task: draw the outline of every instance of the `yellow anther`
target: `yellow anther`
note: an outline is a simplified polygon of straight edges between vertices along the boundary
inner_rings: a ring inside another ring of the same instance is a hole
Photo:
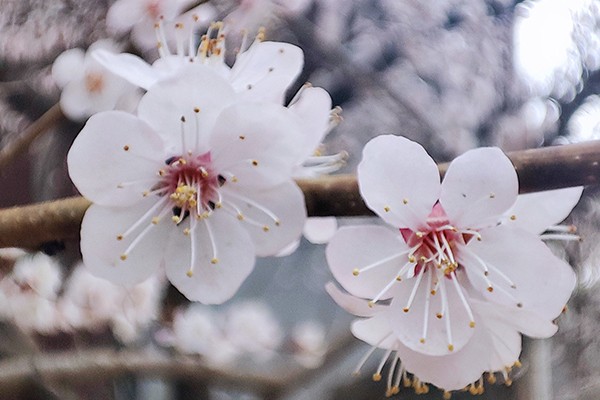
[[[244,215],[240,213],[237,215],[237,219],[241,221],[244,220]]]
[[[491,293],[491,292],[495,291],[494,290],[492,286],[488,286],[487,289],[487,291]]]
[[[130,147],[129,145],[125,145],[123,148],[124,151],[129,151]]]
[[[396,279],[396,281],[401,282],[399,281],[403,281],[402,280],[401,276],[397,276]]]
[[[414,255],[410,255],[408,258],[409,262],[411,263],[415,263],[416,261],[416,259]]]
[[[122,239],[123,241],[123,235],[119,235],[121,234],[117,235],[117,240],[121,241]]]
[[[211,264],[213,264],[213,265],[218,263],[220,261],[216,258],[212,258],[211,260]]]
[[[391,210],[389,206],[385,206],[384,209],[385,212],[389,212]]]
[[[398,394],[400,391],[400,390],[399,386],[392,386],[390,389],[392,393],[392,395]]]
[[[505,385],[510,387],[511,386],[513,382],[512,383],[512,379],[508,378],[505,381]]]
[[[448,349],[450,352],[454,351],[454,346],[452,344],[448,344]]]
[[[265,225],[266,226],[262,226],[264,227],[262,228],[264,232],[268,232],[270,229],[269,227]]]
[[[517,219],[517,216],[513,214],[513,215],[510,216],[510,219],[514,221],[515,220]]]
[[[157,225],[159,223],[160,219],[158,217],[154,217],[151,219],[151,223],[155,225]]]
[[[185,228],[183,231],[183,234],[187,236],[189,236],[190,232],[190,229],[189,228]]]
[[[439,313],[437,313],[436,316],[436,318],[441,319],[443,318],[443,314]]]
[[[275,220],[274,224],[276,225],[274,226],[280,226],[281,224],[282,223],[278,220]]]
[[[404,313],[408,313],[409,312],[409,308],[408,307],[404,307],[403,310]]]
[[[254,166],[258,166],[258,161],[256,160],[252,160],[252,165]]]
[[[194,107],[193,111],[196,113],[199,113],[200,112],[200,108],[198,107]]]
[[[403,384],[403,386],[407,388],[413,385],[411,379],[405,376],[404,376],[402,380]]]
[[[518,360],[517,359],[513,365],[513,367],[520,368],[522,367],[522,363]]]
[[[422,238],[425,234],[422,232],[416,232],[416,236],[419,238]]]
[[[352,272],[353,276],[358,276],[360,274],[360,270],[358,268],[354,268]]]
[[[451,392],[447,391],[444,391],[443,395],[443,399],[446,400],[450,400],[452,395],[451,396]]]
[[[408,203],[408,199],[406,198],[405,197],[402,201],[404,205],[407,205]]]
[[[426,340],[425,338],[422,338],[418,341],[422,344],[424,344]]]
[[[377,382],[381,381],[382,377],[380,373],[375,373],[374,375],[373,373],[372,380],[376,382]]]
[[[474,321],[470,321],[469,323],[469,327],[472,328],[476,327],[475,326],[475,322]]]
[[[368,307],[373,308],[375,304],[373,301],[368,301]]]
[[[121,260],[124,261],[127,259],[127,255],[126,254],[122,254],[120,257]]]
[[[430,291],[431,295],[435,295],[437,293],[436,290],[432,290]]]
[[[247,138],[243,135],[239,135],[239,139],[241,140],[245,140]]]
[[[174,223],[178,224],[182,221],[181,220],[179,216],[172,216],[172,218],[171,218]]]
[[[193,275],[193,270],[191,269],[187,271],[186,274],[187,276],[191,278]]]
[[[491,384],[495,384],[497,380],[495,374],[491,372],[489,372],[487,378],[487,382]]]

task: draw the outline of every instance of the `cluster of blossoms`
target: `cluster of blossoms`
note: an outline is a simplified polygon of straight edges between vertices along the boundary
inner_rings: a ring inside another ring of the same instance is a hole
[[[14,254],[7,258],[15,258],[14,270],[0,280],[0,318],[8,320],[13,320],[22,331],[51,335],[60,332],[101,332],[108,326],[116,338],[125,343],[131,342],[137,339],[141,331],[148,327],[158,316],[162,289],[162,280],[153,277],[138,285],[127,288],[93,276],[80,265],[76,266],[63,286],[63,282],[61,266],[50,257],[43,254],[30,255],[22,254]]]
[[[322,156],[318,146],[340,117],[327,91],[305,84],[288,104],[285,95],[302,70],[303,52],[292,44],[264,41],[263,30],[250,45],[244,41],[233,65],[227,65],[223,23],[213,23],[197,45],[194,34],[203,20],[193,12],[168,21],[191,3],[184,0],[172,2],[153,1],[131,11],[142,23],[133,28],[134,37],[149,29],[146,16],[150,15],[160,58],[152,64],[137,56],[97,49],[84,56],[82,52],[65,55],[53,66],[57,83],[66,85],[61,102],[64,112],[74,118],[90,117],[68,154],[69,173],[80,193],[93,202],[81,225],[81,250],[86,271],[124,286],[138,285],[163,270],[170,282],[190,300],[214,305],[230,300],[253,269],[256,257],[290,254],[296,248],[303,230],[317,242],[327,242],[337,227],[335,220],[321,220],[307,226],[303,195],[292,179],[332,173],[343,164],[346,153]],[[348,293],[331,284],[326,289],[338,304],[360,318],[351,327],[356,337],[386,352],[372,379],[381,381],[383,366],[390,359],[386,394],[395,395],[402,384],[425,394],[430,383],[443,389],[445,397],[466,386],[472,394],[482,393],[484,372],[492,382],[499,370],[507,383],[509,367],[520,364],[521,334],[539,338],[552,336],[557,328],[554,322],[574,289],[575,277],[570,267],[552,254],[542,239],[574,239],[574,234],[554,224],[563,220],[581,196],[581,187],[542,195],[518,196],[518,181],[513,165],[498,148],[470,150],[451,164],[441,184],[437,166],[420,145],[398,136],[380,136],[367,144],[358,172],[360,191],[368,206],[394,229],[376,226],[345,227],[336,232],[327,248],[327,260],[334,277]],[[212,364],[227,364],[243,353],[269,355],[282,345],[282,333],[270,315],[255,304],[230,313],[221,322],[206,308],[190,308],[175,315],[172,331],[162,340],[182,352],[201,355]],[[299,327],[293,345],[302,350],[305,365],[317,365],[324,352],[323,333],[309,324]],[[88,284],[66,286],[73,303],[93,304],[102,285],[82,271],[72,276]],[[126,88],[146,91],[135,106],[114,112]],[[84,325],[86,312],[70,312],[69,326]],[[129,10],[136,1],[119,0],[114,6]],[[76,57],[80,65],[78,75],[70,74]],[[49,301],[56,301],[57,288],[51,287]],[[133,27],[115,19],[121,30]],[[133,336],[122,326],[122,336]]]
[[[106,111],[92,116],[73,144],[68,156],[69,174],[80,192],[94,203],[83,219],[81,247],[84,263],[95,275],[128,285],[143,281],[159,268],[164,268],[169,279],[188,299],[210,304],[223,303],[234,294],[253,268],[255,257],[276,255],[298,240],[306,219],[303,196],[292,179],[307,161],[309,170],[327,172],[340,166],[344,157],[311,157],[323,137],[339,118],[337,110],[331,110],[331,97],[322,89],[305,85],[287,106],[283,105],[285,93],[301,71],[303,60],[302,50],[290,44],[262,41],[262,35],[229,67],[224,60],[225,37],[220,31],[222,24],[214,24],[195,50],[191,37],[177,36],[177,53],[172,55],[164,37],[163,22],[156,23],[161,58],[152,66],[130,54],[115,55],[100,51],[95,54],[97,60],[116,74],[147,90],[138,105],[136,115],[118,111]],[[175,29],[184,29],[183,23],[178,23]]]
[[[581,196],[581,187],[555,193],[528,195],[519,201],[517,176],[511,162],[498,148],[482,148],[469,151],[451,162],[441,185],[437,166],[420,145],[397,136],[379,136],[366,145],[358,171],[360,191],[368,206],[394,229],[381,226],[354,226],[341,228],[327,246],[327,260],[335,278],[349,294],[330,284],[327,289],[339,305],[361,318],[352,325],[353,334],[375,348],[387,350],[372,379],[380,380],[385,360],[392,358],[387,381],[387,395],[398,393],[401,384],[413,387],[418,394],[428,391],[427,382],[445,390],[445,398],[450,398],[450,391],[467,388],[475,395],[483,391],[482,375],[487,372],[491,381],[495,381],[495,372],[502,372],[506,381],[510,382],[507,372],[514,365],[519,365],[521,334],[541,338],[552,336],[558,328],[553,321],[561,313],[575,285],[575,276],[570,266],[555,256],[541,239],[574,238],[553,225],[564,219]],[[555,231],[540,238],[539,234],[551,226]]]
[[[322,363],[326,348],[324,328],[315,321],[305,321],[296,325],[289,334],[285,335],[282,327],[266,304],[257,300],[246,300],[232,305],[223,313],[217,314],[214,310],[198,304],[194,304],[176,312],[171,330],[165,329],[157,333],[157,341],[166,346],[171,346],[181,353],[201,356],[208,364],[220,367],[238,363],[248,357],[255,361],[268,362],[278,354],[290,354],[296,362],[306,367],[317,367]]]

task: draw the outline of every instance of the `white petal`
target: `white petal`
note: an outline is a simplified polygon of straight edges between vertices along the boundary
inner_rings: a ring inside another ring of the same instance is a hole
[[[292,180],[264,190],[250,190],[243,188],[236,188],[236,183],[232,183],[230,188],[226,189],[227,184],[222,188],[223,198],[223,207],[235,217],[237,212],[233,212],[231,203],[242,213],[244,221],[238,221],[249,233],[254,243],[257,255],[262,257],[275,255],[291,243],[299,239],[306,219],[306,213],[303,193]]]
[[[384,135],[372,139],[365,147],[363,151],[363,158],[358,167],[357,172],[360,192],[367,205],[387,222],[395,227],[402,228],[409,228],[416,231],[423,227],[427,218],[438,199],[440,187],[440,178],[436,164],[420,145],[405,138],[391,135]]]
[[[442,301],[444,290],[440,287],[435,295],[430,294],[431,289],[427,284],[427,276],[423,277],[408,311],[403,310],[409,306],[409,299],[416,284],[417,277],[404,280],[396,286],[393,299],[389,311],[395,315],[391,320],[391,324],[398,339],[405,345],[415,351],[425,354],[438,356],[450,354],[459,350],[467,344],[473,335],[475,329],[470,326],[471,320],[451,280],[446,278],[440,283],[444,285],[448,306],[441,319],[435,315],[443,311]],[[428,318],[426,336],[424,333],[425,318]],[[448,335],[447,324],[449,318],[451,335]],[[429,307],[427,310],[426,301],[428,296],[430,300]]]
[[[518,179],[513,165],[499,148],[480,148],[468,151],[454,160],[450,165],[443,180],[440,198],[440,202],[451,223],[457,226],[465,228],[475,228],[495,225],[503,214],[513,205],[516,200],[518,192]]]
[[[328,93],[324,89],[316,87],[307,87],[300,89],[298,100],[288,107],[302,120],[303,140],[302,146],[304,150],[302,152],[303,158],[312,156],[323,140],[330,127],[332,100]]]
[[[517,200],[509,214],[517,217],[513,220],[510,219],[506,222],[512,227],[517,227],[533,233],[539,234],[543,232],[548,228],[561,222],[568,216],[580,199],[583,191],[583,187],[568,188],[527,194],[517,196]]]
[[[303,52],[299,47],[286,43],[265,41],[254,43],[246,52],[239,54],[235,63],[232,68],[230,82],[241,99],[256,101],[262,101],[282,104],[288,87],[296,80],[303,67]]]
[[[401,345],[396,338],[392,330],[390,323],[390,315],[386,312],[379,312],[371,318],[355,320],[351,326],[351,330],[354,336],[372,346],[387,349],[395,349]]]
[[[408,259],[408,248],[400,236],[386,227],[376,226],[349,226],[340,228],[330,241],[326,250],[327,261],[330,269],[336,280],[352,295],[368,299],[372,299],[382,291],[388,283],[395,279]],[[363,268],[386,259],[390,259],[379,265],[355,275],[355,269]],[[380,299],[386,299],[392,295],[389,289]]]
[[[79,81],[74,81],[67,84],[61,93],[60,102],[60,106],[62,111],[66,117],[73,121],[83,121],[91,115],[93,114],[91,103],[92,101],[89,93],[86,89],[83,82]]]
[[[329,282],[325,285],[325,289],[338,306],[342,308],[346,311],[358,317],[371,317],[382,311],[386,306],[376,304],[371,307],[368,304],[367,300],[356,297],[341,291],[333,282]]]
[[[515,311],[521,308],[537,314],[539,317],[551,320],[559,315],[570,296],[575,286],[575,275],[571,267],[563,261],[554,256],[547,246],[533,234],[519,229],[514,229],[504,226],[500,226],[480,231],[482,241],[473,240],[468,244],[467,248],[481,258],[485,263],[490,265],[488,279],[492,282],[494,290],[489,292],[481,270],[470,259],[465,269],[472,284],[488,301],[509,306]],[[510,283],[499,274],[498,270],[511,280],[517,288],[511,288]]]
[[[483,373],[489,369],[491,353],[493,344],[489,335],[483,327],[477,327],[474,334],[467,344],[461,349],[445,356],[432,356],[420,353],[398,345],[398,351],[404,367],[408,371],[412,373],[422,381],[431,383],[445,390],[459,390],[479,379]]]
[[[138,1],[118,0],[110,8],[107,14],[107,25],[109,29],[118,34],[124,33],[127,31],[143,17],[143,9]]]
[[[278,184],[290,178],[293,167],[300,157],[298,144],[302,139],[300,125],[296,117],[285,107],[273,104],[261,103],[239,103],[225,109],[219,116],[210,139],[211,154],[214,166],[220,172],[226,171],[236,176],[237,180],[236,185],[253,188],[266,187]]]
[[[163,259],[164,247],[171,229],[168,218],[155,225],[151,224],[150,218],[142,223],[133,233],[120,240],[116,238],[125,232],[138,221],[156,202],[156,198],[149,198],[134,206],[125,208],[114,208],[101,206],[93,204],[87,211],[82,222],[81,235],[81,250],[86,268],[94,275],[111,281],[115,283],[128,286],[141,282],[150,276],[159,266]],[[127,256],[126,261],[119,258],[145,228],[152,226]]]
[[[82,49],[76,48],[65,51],[57,57],[52,66],[52,76],[58,86],[62,88],[72,81],[80,79],[83,77],[83,68],[85,53]]]
[[[118,111],[109,111],[92,116],[74,141],[67,158],[70,176],[82,195],[96,203],[109,206],[128,206],[143,199],[143,192],[150,189],[158,180],[157,172],[164,166],[165,155],[163,143],[159,136],[142,121],[130,114]]]
[[[185,236],[181,230],[172,235],[166,251],[166,272],[171,283],[189,299],[193,301],[199,301],[205,304],[220,304],[231,298],[253,269],[255,260],[253,245],[247,233],[235,218],[221,211],[215,211],[206,221],[198,220],[195,236],[195,262],[193,266],[193,273],[191,277],[187,274],[191,266],[191,236]],[[213,258],[218,258],[218,263],[212,263]],[[214,249],[211,240],[211,236],[214,243]]]
[[[147,90],[160,79],[161,75],[158,71],[154,69],[145,61],[141,58],[135,55],[126,53],[120,54],[115,54],[103,49],[99,49],[92,52],[92,57],[105,68],[114,74],[137,86]]]
[[[336,232],[338,227],[337,220],[335,217],[311,217],[306,220],[303,232],[305,238],[314,244],[324,244],[328,242]]]
[[[177,144],[177,149],[181,152],[181,138],[182,124],[184,127],[186,147],[184,151],[195,150],[197,154],[207,151],[207,141],[215,124],[216,119],[224,108],[233,102],[234,94],[229,84],[208,68],[201,65],[194,65],[183,70],[181,74],[174,78],[159,82],[152,86],[141,100],[138,109],[138,116],[152,127],[169,143]],[[195,149],[195,142],[199,142],[199,148]],[[197,114],[195,108],[200,110]],[[182,123],[182,117],[186,120]]]

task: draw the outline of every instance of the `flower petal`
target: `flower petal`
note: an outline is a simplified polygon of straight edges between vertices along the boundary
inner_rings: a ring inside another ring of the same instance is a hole
[[[52,66],[52,76],[58,86],[62,88],[66,86],[69,82],[83,78],[83,68],[85,56],[85,53],[82,49],[76,48],[65,51],[57,57]]]
[[[436,357],[417,352],[405,347],[398,346],[398,350],[403,366],[407,371],[412,373],[422,381],[431,383],[445,390],[459,390],[478,380],[485,371],[489,370],[490,360],[490,352],[493,346],[491,339],[485,328],[477,326],[473,335],[463,348],[448,355]]]
[[[394,292],[394,297],[390,306],[390,312],[395,313],[390,323],[398,339],[405,345],[415,351],[425,354],[436,356],[447,355],[460,350],[469,342],[475,330],[471,325],[472,321],[451,279],[443,278],[440,282],[440,288],[434,296],[430,294],[431,289],[427,282],[428,276],[424,276],[415,292],[414,299],[409,306],[409,300],[416,285],[419,274],[415,278],[404,280],[397,285]],[[444,311],[443,300],[445,296],[448,308]],[[427,330],[425,331],[425,318],[427,318]],[[429,307],[426,303],[429,298]]]
[[[241,187],[237,188],[234,182],[230,188],[222,187],[223,203],[223,209],[243,220],[238,222],[246,228],[255,246],[256,254],[262,257],[275,255],[292,242],[299,239],[306,219],[306,213],[303,193],[292,180],[267,189],[261,190],[250,190]],[[244,216],[239,217],[238,211]]]
[[[518,179],[513,165],[499,148],[480,148],[468,151],[454,160],[450,165],[443,180],[440,198],[440,202],[451,223],[462,228],[475,228],[492,226],[499,222],[500,216],[506,212],[515,202],[518,194]]]
[[[376,304],[371,307],[366,300],[351,295],[341,291],[333,282],[329,282],[324,286],[327,292],[335,302],[335,303],[346,311],[358,317],[372,317],[387,307]],[[391,326],[389,330],[391,333]]]
[[[369,208],[394,227],[411,229],[417,231],[424,226],[427,217],[438,199],[440,187],[440,178],[436,164],[420,145],[405,138],[391,135],[383,135],[373,139],[364,147],[362,160],[358,166],[357,172],[360,192]]]
[[[372,346],[387,349],[395,349],[402,345],[399,343],[394,334],[390,324],[390,315],[386,312],[379,312],[371,318],[354,320],[351,326],[351,330],[354,336]]]
[[[166,272],[171,283],[189,299],[193,301],[199,301],[205,304],[221,304],[232,297],[253,269],[255,260],[253,243],[247,233],[240,225],[238,220],[222,211],[215,211],[208,219],[196,221],[197,226],[193,235],[185,236],[181,230],[172,235],[166,250]],[[194,246],[194,262],[192,265],[192,246]],[[187,276],[191,266],[193,271],[192,276]],[[215,257],[219,261],[215,263],[211,262]],[[188,227],[191,221],[187,221]],[[192,237],[195,241],[191,243]]]
[[[95,203],[108,206],[128,206],[143,199],[143,192],[152,188],[153,184],[157,182],[157,173],[164,165],[165,154],[162,140],[147,124],[130,114],[118,111],[109,111],[92,116],[74,141],[67,158],[70,177],[83,195]]]
[[[330,127],[332,101],[328,92],[321,88],[315,87],[303,87],[297,95],[298,97],[297,101],[289,105],[289,109],[297,115],[302,123],[302,135],[303,141],[301,145],[303,149],[301,153],[303,158],[300,162],[304,161],[305,158],[312,156],[323,140]]]
[[[283,104],[284,97],[288,87],[296,80],[303,67],[303,52],[299,47],[287,43],[264,41],[266,42],[256,42],[245,52],[239,54],[236,61],[231,70],[230,81],[240,99],[256,101],[264,101],[279,104]]]
[[[583,191],[583,187],[576,187],[519,195],[515,204],[509,214],[513,215],[517,218],[506,221],[510,227],[517,227],[539,235],[548,228],[561,222],[567,217],[578,202],[581,197]]]
[[[172,228],[167,220],[154,225],[148,220],[141,223],[139,227],[121,240],[116,239],[137,222],[156,202],[156,198],[148,198],[132,207],[122,208],[105,207],[94,204],[89,207],[82,222],[81,233],[81,249],[84,264],[89,271],[96,276],[109,280],[117,284],[129,286],[144,281],[158,268],[163,259],[164,245]],[[139,236],[139,241],[127,255],[125,261],[120,258],[131,244]],[[146,228],[146,233],[142,234]]]
[[[207,146],[208,140],[217,119],[222,110],[234,101],[234,94],[230,85],[209,68],[201,65],[193,65],[188,68],[183,69],[177,77],[156,83],[148,91],[142,98],[138,107],[138,116],[156,130],[167,143],[173,144],[176,151],[184,153],[191,149],[194,153],[201,154],[209,150]],[[182,129],[184,133],[184,141],[187,148],[182,150]]]
[[[368,299],[373,299],[392,281],[396,279],[399,272],[407,261],[408,257],[408,248],[400,236],[386,227],[376,226],[350,226],[340,228],[330,241],[326,250],[327,262],[334,277],[342,287],[352,295]],[[385,299],[390,297],[392,292],[388,290],[379,299]],[[356,271],[372,265],[373,267],[365,270],[356,275]]]
[[[482,241],[473,240],[467,245],[467,249],[478,257],[487,265],[489,272],[487,277],[494,287],[490,293],[481,265],[471,255],[464,263],[467,276],[474,287],[489,301],[507,306],[516,311],[522,309],[536,314],[540,317],[551,320],[559,315],[575,287],[575,274],[570,266],[555,256],[545,244],[533,234],[519,229],[512,229],[503,225],[481,231]],[[463,253],[459,251],[459,257],[463,258]]]
[[[313,244],[325,244],[331,239],[338,229],[337,219],[334,217],[312,217],[307,219],[303,231],[304,237]]]
[[[159,81],[162,77],[160,70],[153,69],[148,63],[138,56],[129,53],[115,54],[103,49],[99,49],[92,52],[92,57],[102,66],[112,73],[135,85],[147,90],[154,84]]]
[[[236,186],[257,188],[275,185],[289,179],[292,173],[292,169],[300,157],[298,144],[302,139],[300,124],[296,116],[285,107],[273,104],[259,103],[238,103],[224,110],[220,115],[214,128],[210,141],[211,154],[214,167],[222,173],[226,171],[237,178]]]

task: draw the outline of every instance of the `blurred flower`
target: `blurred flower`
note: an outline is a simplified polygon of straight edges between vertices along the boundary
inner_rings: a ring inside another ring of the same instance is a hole
[[[142,281],[163,264],[170,281],[191,300],[214,304],[223,302],[230,298],[253,269],[255,257],[275,254],[299,236],[306,217],[302,193],[290,177],[297,160],[303,125],[297,114],[276,104],[238,101],[230,84],[206,66],[197,66],[174,79],[154,85],[141,100],[137,116],[116,112],[99,113],[92,117],[74,142],[68,156],[69,173],[80,192],[95,203],[87,211],[82,224],[81,247],[85,265],[95,274],[121,284],[129,285]]]
[[[193,4],[194,0],[117,0],[110,8],[107,15],[107,27],[116,34],[121,35],[131,30],[131,39],[135,45],[144,50],[149,50],[155,47],[157,41],[154,29],[154,25],[161,19],[171,21],[177,18],[185,8]],[[205,21],[214,18],[215,10],[211,4],[206,3],[194,8],[194,14],[202,16]]]
[[[92,275],[81,264],[76,266],[65,286],[65,290],[57,304],[64,330],[99,330],[109,324],[116,338],[126,343],[131,342],[138,338],[141,331],[157,318],[160,308],[160,302],[162,295],[162,280],[155,275],[141,283],[130,288],[123,287]]]
[[[451,162],[441,186],[437,166],[421,146],[404,138],[389,135],[376,138],[366,145],[357,171],[360,191],[368,206],[398,232],[379,226],[343,227],[333,238],[327,248],[327,260],[335,278],[353,296],[370,300],[368,305],[375,307],[381,299],[392,301],[372,319],[355,323],[354,333],[361,326],[359,337],[375,346],[398,352],[406,370],[416,375],[421,382],[430,382],[446,390],[456,390],[478,380],[485,371],[493,372],[501,367],[498,357],[506,366],[516,362],[520,349],[520,341],[514,340],[504,346],[496,345],[495,338],[514,337],[517,332],[537,337],[551,336],[557,328],[551,323],[561,312],[575,285],[575,275],[568,265],[554,256],[537,235],[502,222],[517,199],[518,183],[514,168],[506,156],[497,148],[483,148],[469,151]],[[460,369],[436,368],[451,359]],[[554,220],[564,217],[564,211],[558,206]],[[482,349],[488,349],[491,359],[481,357]],[[356,315],[373,316],[363,310]],[[381,338],[382,331],[391,334]]]
[[[260,29],[260,27],[268,25],[273,20],[282,17],[293,17],[304,12],[311,4],[313,0],[241,0],[238,5],[225,19],[229,31],[236,32],[249,32],[253,33]]]
[[[13,320],[17,326],[28,332],[35,331],[45,333],[53,332],[58,329],[58,321],[55,304],[61,284],[61,268],[51,257],[39,253],[33,256],[26,255],[19,258],[15,264],[12,273],[6,276],[0,283],[0,315]]]
[[[275,318],[270,308],[262,302],[250,300],[235,304],[230,307],[225,318],[226,323],[224,328],[225,334],[230,342],[238,349],[243,352],[252,354],[254,358],[266,359],[270,358],[281,344],[283,336],[279,322]]]
[[[294,358],[302,365],[307,368],[316,368],[322,365],[327,349],[327,345],[325,331],[323,325],[315,321],[304,321],[295,325],[291,334],[292,341],[295,346]]]
[[[97,112],[118,108],[129,111],[134,110],[139,98],[135,91],[135,87],[105,68],[89,55],[96,49],[103,49],[108,52],[116,50],[114,44],[108,41],[98,41],[91,46],[87,53],[80,49],[69,49],[57,57],[52,67],[52,75],[56,83],[62,90],[60,101],[60,105],[63,112],[70,120],[83,120]]]

